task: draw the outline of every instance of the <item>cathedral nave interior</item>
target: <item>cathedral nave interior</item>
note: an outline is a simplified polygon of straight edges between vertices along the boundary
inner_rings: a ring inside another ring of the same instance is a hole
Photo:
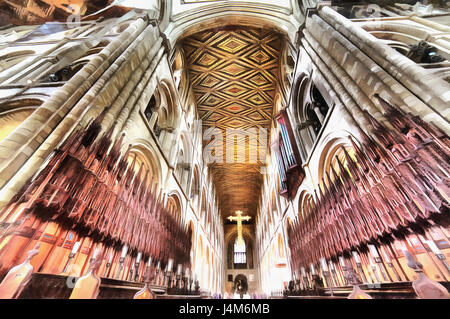
[[[449,298],[450,276],[450,164],[449,114],[450,86],[450,14],[449,1],[426,1],[206,0],[94,0],[2,0],[0,10],[0,298],[5,299],[242,299],[315,299]]]

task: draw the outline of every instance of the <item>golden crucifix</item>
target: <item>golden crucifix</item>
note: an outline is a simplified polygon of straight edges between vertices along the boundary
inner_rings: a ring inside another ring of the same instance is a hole
[[[242,211],[239,210],[235,212],[237,216],[230,216],[227,218],[231,221],[237,221],[238,239],[237,238],[238,242],[239,245],[243,245],[244,243],[242,235],[242,222],[243,220],[247,221],[251,219],[251,217],[249,216],[242,216]]]

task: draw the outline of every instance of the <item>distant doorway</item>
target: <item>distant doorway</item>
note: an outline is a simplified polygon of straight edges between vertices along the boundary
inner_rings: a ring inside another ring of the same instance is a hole
[[[245,294],[247,294],[248,290],[248,283],[247,278],[246,276],[242,274],[238,274],[235,278],[233,287],[234,293],[240,295],[241,299],[242,299]]]

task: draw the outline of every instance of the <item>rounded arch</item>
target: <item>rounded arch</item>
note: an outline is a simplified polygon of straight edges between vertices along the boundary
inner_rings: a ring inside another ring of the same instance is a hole
[[[248,290],[248,286],[247,277],[243,274],[239,274],[235,276],[235,277],[233,285],[235,293],[242,295],[247,294]]]
[[[287,217],[286,220],[285,224],[285,228],[286,230],[291,229],[292,229],[292,228],[294,225],[294,223],[290,217]]]
[[[161,127],[174,128],[178,126],[179,114],[175,97],[176,95],[173,90],[172,86],[165,80],[161,80],[158,85],[158,89],[161,101],[160,100],[160,105],[158,109],[158,114],[160,115],[158,119],[158,125]],[[162,112],[162,114],[159,113]]]
[[[436,31],[423,25],[418,25],[402,23],[402,21],[369,21],[359,24],[363,29],[378,39],[379,39],[402,54],[406,56],[410,48],[410,46],[419,44],[420,41],[425,41],[438,49],[438,54],[444,57],[448,60],[450,59],[450,53],[447,47],[441,45],[442,42],[436,41],[440,38],[435,36]]]
[[[364,30],[374,35],[375,37],[383,39],[393,39],[399,35],[418,41],[432,38],[431,33],[433,31],[422,25],[420,27],[415,25],[409,24],[400,23],[392,21],[367,21],[359,24]]]
[[[167,206],[169,213],[170,214],[179,222],[181,222],[182,216],[182,203],[180,199],[179,195],[177,191],[170,192],[167,201]]]
[[[221,3],[212,3],[207,6],[202,7],[201,9],[189,10],[178,15],[176,20],[167,29],[166,33],[171,45],[174,46],[176,42],[195,33],[211,29],[232,25],[239,25],[243,26],[269,29],[273,29],[287,37],[291,43],[295,43],[295,35],[300,25],[299,21],[291,19],[290,14],[280,11],[278,6],[267,5],[263,7],[260,6],[257,11],[254,8],[254,4],[247,4],[243,3],[239,6],[225,6]]]
[[[299,151],[303,159],[306,159],[312,148],[320,130],[321,123],[317,117],[312,107],[313,103],[312,90],[313,83],[311,75],[308,71],[304,70],[299,75],[294,86],[297,89],[293,95],[292,104],[293,102],[292,109],[293,117],[298,125],[296,130],[299,140],[303,141],[299,145]]]
[[[172,69],[175,73],[175,71],[183,69],[184,65],[184,54],[182,50],[178,49],[175,52],[173,61],[172,65]]]
[[[0,114],[7,113],[5,112],[12,111],[30,109],[35,109],[42,105],[49,96],[45,94],[40,93],[38,94],[25,94],[6,101],[0,104]]]
[[[284,103],[283,99],[280,93],[278,93],[275,95],[274,102],[274,114],[277,114],[283,109]]]
[[[312,194],[305,190],[303,190],[300,195],[298,203],[298,216],[299,220],[303,220],[306,218],[308,210],[308,204],[309,206],[311,199],[312,201]]]
[[[35,54],[35,51],[31,50],[17,50],[19,51],[15,51],[7,53],[1,56],[0,57],[0,67],[3,71],[16,65],[25,60],[29,57]]]
[[[283,88],[288,92],[291,90],[291,84],[293,80],[293,75],[295,70],[296,56],[293,55],[293,52],[288,45],[284,45],[282,49],[281,57],[282,61],[282,64],[284,67],[280,69],[280,81]]]
[[[234,241],[238,234],[237,235],[237,230],[235,226],[231,231],[227,232],[227,233],[224,238],[226,243],[234,242]],[[244,239],[251,241],[253,240],[253,233],[248,228],[244,227],[243,226],[242,233]]]
[[[24,121],[34,112],[34,108],[23,108],[0,113],[0,143],[4,139],[10,134]]]
[[[350,132],[342,130],[343,131],[338,131],[328,134],[324,139],[322,151],[318,163],[318,180],[320,184],[325,177],[331,166],[334,160],[337,153],[341,147],[350,148],[352,147],[351,141],[349,140],[349,136],[355,141],[357,141]]]
[[[184,131],[181,132],[180,136],[182,143],[181,143],[183,148],[185,151],[185,160],[192,158],[192,154],[193,150],[192,147],[190,147],[188,146],[193,144],[192,139],[192,137],[190,133],[184,130]]]
[[[129,161],[136,155],[136,169],[138,169],[140,165],[143,165],[144,171],[148,169],[149,175],[148,181],[152,183],[156,183],[156,185],[161,185],[161,176],[160,178],[161,170],[161,164],[158,159],[158,156],[156,156],[156,153],[147,141],[137,140],[133,142],[131,147]]]
[[[175,82],[175,86],[178,91],[182,96],[182,91],[184,91],[187,78],[187,76],[185,70],[185,56],[183,51],[179,46],[175,51],[173,60],[172,65],[172,71],[174,78]]]
[[[296,94],[293,94],[293,112],[296,119],[298,123],[302,123],[306,120],[306,116],[304,110],[304,106],[308,95],[310,91],[309,89],[311,85],[310,77],[305,73],[303,73],[298,76],[294,85],[295,90]]]
[[[5,138],[11,133],[34,112],[39,106],[43,104],[44,100],[39,98],[33,97],[26,97],[22,96],[22,97],[17,98],[4,102],[0,104],[0,142]]]

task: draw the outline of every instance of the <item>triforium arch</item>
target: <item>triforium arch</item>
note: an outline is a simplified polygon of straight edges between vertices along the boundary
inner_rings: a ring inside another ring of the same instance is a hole
[[[298,87],[298,91],[294,94],[292,106],[296,121],[297,121],[298,133],[301,139],[300,148],[304,159],[307,158],[315,141],[316,141],[324,123],[328,113],[334,103],[330,99],[327,92],[319,82],[315,83],[313,80],[314,76],[302,73],[296,80],[296,86]]]
[[[306,116],[304,110],[304,106],[309,98],[309,91],[311,84],[310,77],[306,73],[302,73],[297,76],[294,82],[293,87],[295,94],[293,94],[292,106],[293,108],[293,113],[297,122],[302,123],[306,121]]]
[[[157,185],[161,185],[161,165],[157,155],[155,154],[154,150],[150,147],[146,141],[135,140],[132,144],[129,155],[129,163],[135,158],[135,170],[139,170],[139,169],[142,164],[144,175],[148,170],[148,181],[152,184],[155,189]]]
[[[159,137],[162,129],[163,130],[173,131],[180,123],[180,114],[179,105],[177,102],[177,95],[171,83],[166,79],[158,80],[156,86],[146,105],[141,109],[155,134]]]
[[[177,127],[180,120],[179,106],[176,100],[176,94],[171,84],[166,80],[161,80],[158,85],[158,89],[161,100],[159,108],[161,109],[161,115],[163,115],[160,121],[158,121],[158,125],[163,128],[173,129]]]
[[[407,57],[449,83],[450,77],[450,73],[448,69],[450,58],[450,50],[449,46],[442,42],[435,36],[439,33],[430,26],[422,26],[409,23],[406,21],[364,21],[359,24],[363,29],[378,39],[383,43],[394,49],[399,53]]]
[[[440,48],[441,54],[448,54],[448,48],[440,46],[440,42],[433,35],[436,31],[431,28],[397,21],[362,21],[360,24],[361,27],[377,38],[386,41],[388,45],[395,47],[395,44],[399,44],[404,51],[398,51],[403,54],[408,52],[410,48],[409,46],[417,44],[421,41],[426,41]]]
[[[170,192],[167,201],[168,213],[172,214],[173,218],[179,222],[181,222],[183,218],[183,208],[182,203],[180,199],[180,196],[177,191],[172,191],[174,192]]]
[[[317,183],[321,183],[321,181],[325,178],[327,173],[331,173],[329,171],[331,163],[334,163],[336,154],[341,151],[339,151],[341,147],[351,147],[352,143],[350,139],[356,142],[357,140],[350,132],[344,131],[335,132],[324,138],[323,146],[318,163],[317,170]]]
[[[186,84],[188,80],[188,78],[186,70],[186,64],[185,66],[186,60],[184,54],[184,52],[178,48],[178,49],[175,50],[173,57],[173,61],[171,66],[175,81],[175,86],[179,93],[180,97],[183,97],[188,90],[187,91],[187,86]]]

